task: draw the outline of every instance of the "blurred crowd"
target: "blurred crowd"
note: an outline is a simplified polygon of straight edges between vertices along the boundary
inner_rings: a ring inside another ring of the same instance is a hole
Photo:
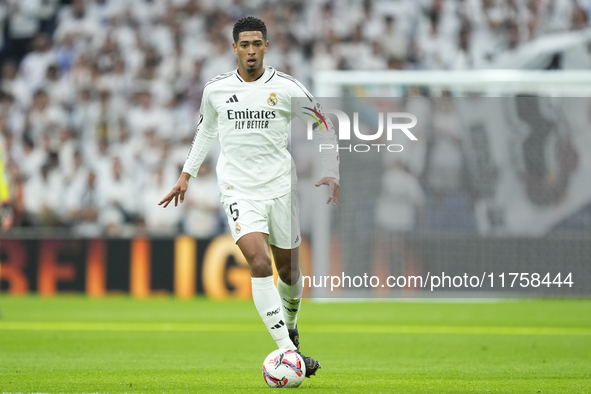
[[[265,63],[298,78],[313,91],[311,76],[316,70],[447,69],[484,68],[506,53],[543,35],[587,28],[591,7],[591,0],[288,0],[281,1],[241,0],[0,0],[0,127],[2,147],[12,194],[11,202],[14,212],[14,227],[63,227],[85,236],[134,234],[138,230],[160,235],[182,231],[197,237],[209,237],[225,230],[225,217],[221,214],[214,168],[218,150],[215,146],[196,179],[192,180],[186,202],[178,209],[159,209],[157,203],[175,183],[193,138],[204,82],[237,66],[231,46],[231,32],[234,22],[242,16],[255,15],[266,21],[270,43]]]

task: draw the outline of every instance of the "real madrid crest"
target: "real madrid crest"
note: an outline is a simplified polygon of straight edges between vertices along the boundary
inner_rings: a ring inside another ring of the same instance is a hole
[[[241,227],[238,222],[237,224],[236,222],[235,226],[235,230],[236,234],[239,234],[241,230]]]
[[[276,93],[271,93],[267,101],[268,104],[272,106],[273,106],[277,105],[278,101],[278,99]]]

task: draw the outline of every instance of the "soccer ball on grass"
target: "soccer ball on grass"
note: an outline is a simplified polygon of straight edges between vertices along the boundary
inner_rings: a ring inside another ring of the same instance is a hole
[[[270,353],[265,359],[262,368],[263,376],[267,384],[272,388],[296,388],[303,382],[305,375],[305,365],[301,356],[294,351],[283,349],[279,349]]]

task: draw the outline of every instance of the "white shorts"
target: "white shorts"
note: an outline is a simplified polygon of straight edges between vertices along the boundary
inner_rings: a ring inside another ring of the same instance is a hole
[[[230,230],[235,242],[247,233],[258,232],[268,234],[268,243],[282,249],[292,249],[298,247],[301,242],[299,219],[299,203],[297,191],[294,190],[290,193],[274,199],[257,201],[235,197],[224,197],[222,203],[228,219]]]

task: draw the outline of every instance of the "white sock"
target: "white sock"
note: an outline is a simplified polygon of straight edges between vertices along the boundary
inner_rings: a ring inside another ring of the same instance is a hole
[[[300,271],[298,280],[294,285],[290,285],[282,281],[281,278],[278,278],[277,287],[281,300],[284,317],[288,329],[292,329],[295,328],[297,321],[297,315],[300,308],[301,300],[303,293],[303,284],[301,271]]]
[[[288,329],[287,328],[281,306],[281,299],[277,290],[274,285],[273,276],[261,278],[251,278],[252,282],[252,294],[255,305],[264,323],[267,327],[272,337],[277,344],[278,348],[283,349],[296,350],[295,346],[289,337]]]

